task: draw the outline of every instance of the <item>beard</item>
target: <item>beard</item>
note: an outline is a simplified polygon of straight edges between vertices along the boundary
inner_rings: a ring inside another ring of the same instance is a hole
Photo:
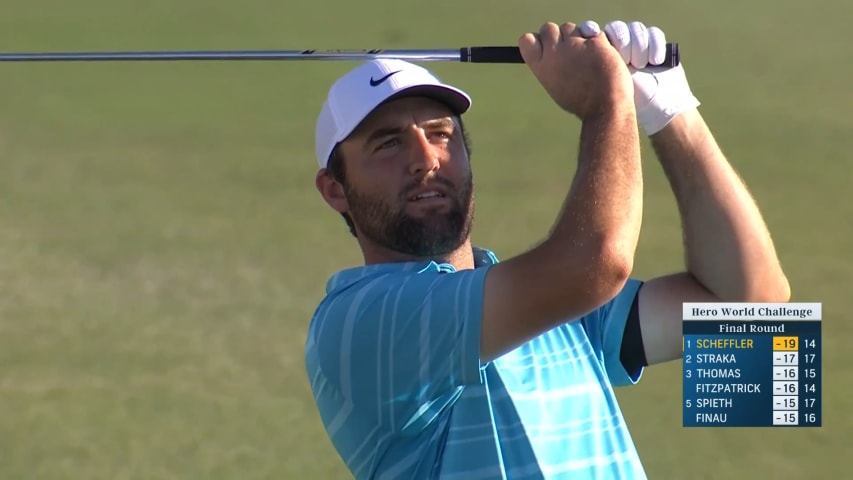
[[[440,214],[434,213],[425,215],[421,218],[416,218],[406,213],[405,209],[408,203],[407,193],[421,184],[416,182],[403,189],[404,194],[394,203],[383,196],[360,192],[345,183],[344,190],[348,203],[350,216],[359,229],[359,234],[381,246],[397,252],[423,258],[447,255],[460,247],[469,237],[473,221],[473,179],[469,176],[459,190],[445,180],[434,179],[447,188],[451,203],[449,211]]]

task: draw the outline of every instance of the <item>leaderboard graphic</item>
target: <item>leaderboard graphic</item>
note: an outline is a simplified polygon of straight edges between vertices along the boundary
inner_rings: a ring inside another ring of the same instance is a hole
[[[683,426],[688,427],[821,427],[821,364],[821,303],[683,303]]]

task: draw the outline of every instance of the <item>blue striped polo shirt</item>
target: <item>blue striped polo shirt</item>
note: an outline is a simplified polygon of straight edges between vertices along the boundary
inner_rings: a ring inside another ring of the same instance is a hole
[[[478,268],[456,271],[452,265],[434,262],[388,263],[345,269],[333,275],[327,283],[326,293],[311,322],[306,343],[307,374],[324,427],[335,448],[356,479],[415,480],[467,480],[646,479],[644,471],[612,387],[637,383],[643,370],[628,372],[620,361],[620,348],[626,320],[641,281],[631,279],[614,299],[580,319],[572,319],[487,364],[479,360],[484,281],[489,268],[498,261],[492,252],[478,248]]]

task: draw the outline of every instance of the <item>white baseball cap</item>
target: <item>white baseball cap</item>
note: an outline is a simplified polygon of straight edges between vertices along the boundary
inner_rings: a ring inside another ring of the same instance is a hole
[[[405,61],[394,59],[379,59],[369,61],[355,68],[336,81],[330,89],[317,121],[315,136],[315,150],[320,168],[325,168],[334,147],[352,133],[359,124],[375,109],[388,100],[402,96],[415,95],[430,97],[447,104],[458,116],[468,111],[472,102],[470,97],[460,89],[443,83],[433,73],[422,67]]]

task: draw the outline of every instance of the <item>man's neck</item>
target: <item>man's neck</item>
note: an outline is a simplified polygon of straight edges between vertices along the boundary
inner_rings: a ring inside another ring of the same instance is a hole
[[[440,263],[452,264],[457,271],[474,268],[474,259],[473,250],[469,239],[464,242],[459,248],[447,254],[433,257],[419,257],[403,254],[373,245],[366,245],[365,242],[360,242],[364,258],[365,265],[384,263],[417,262],[434,261]]]

